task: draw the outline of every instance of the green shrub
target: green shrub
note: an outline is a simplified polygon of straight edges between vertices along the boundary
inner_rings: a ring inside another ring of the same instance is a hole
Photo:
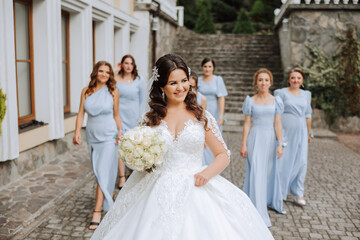
[[[3,93],[1,87],[0,90],[0,137],[2,134],[1,127],[3,119],[4,119],[6,111],[6,104],[5,106],[6,98],[6,94]]]
[[[235,33],[253,33],[254,31],[254,29],[252,24],[248,17],[246,10],[242,8],[239,13],[237,19],[237,21],[234,28],[232,32]]]
[[[184,26],[190,29],[194,29],[196,22],[198,14],[196,10],[196,2],[193,0],[178,0],[177,5],[182,6],[184,6]]]
[[[353,35],[353,30],[348,30],[345,41],[342,45],[340,54],[331,56],[327,56],[321,51],[319,49],[308,47],[310,51],[310,57],[313,59],[309,68],[303,67],[304,71],[308,75],[308,79],[305,84],[312,93],[314,98],[316,98],[315,106],[324,110],[326,114],[328,122],[331,124],[339,117],[360,116],[360,75],[359,77],[360,65],[359,57],[360,55],[360,43],[356,41]]]
[[[265,22],[264,15],[265,17],[265,7],[264,3],[260,0],[256,0],[256,1],[252,7],[250,13],[250,15],[253,21],[258,22]]]
[[[198,33],[216,33],[215,27],[214,26],[213,19],[211,13],[211,5],[210,0],[199,0],[197,3],[196,8],[199,14],[195,25],[194,31]]]
[[[219,23],[234,21],[236,21],[237,15],[237,11],[235,7],[231,6],[220,0],[211,0],[212,11],[214,18],[214,22]]]

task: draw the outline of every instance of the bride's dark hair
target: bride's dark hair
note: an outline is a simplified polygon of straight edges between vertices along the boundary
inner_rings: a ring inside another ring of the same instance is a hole
[[[149,100],[150,111],[146,113],[146,119],[144,124],[150,126],[155,126],[159,125],[162,119],[166,116],[167,110],[167,104],[166,97],[162,98],[162,92],[161,88],[167,85],[169,76],[171,72],[177,69],[182,69],[186,74],[188,80],[189,78],[189,70],[184,60],[179,55],[173,54],[167,54],[158,59],[155,66],[158,70],[158,74],[157,81],[153,81],[150,92],[150,102]],[[207,127],[207,119],[205,116],[203,109],[197,102],[196,94],[192,91],[190,86],[186,99],[185,97],[186,109],[193,113],[198,121],[203,121]]]

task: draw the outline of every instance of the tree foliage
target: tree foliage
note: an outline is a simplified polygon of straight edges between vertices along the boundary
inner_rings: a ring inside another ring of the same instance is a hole
[[[323,52],[316,48],[309,47],[312,60],[310,67],[304,67],[305,74],[308,74],[308,80],[305,84],[313,94],[313,97],[316,98],[316,106],[324,110],[326,114],[328,122],[331,124],[339,117],[360,116],[360,60],[360,44],[354,37],[353,30],[349,29],[347,33],[346,38],[342,46],[340,54],[338,54],[331,56],[326,56]]]
[[[197,16],[198,14],[196,8],[196,1],[192,0],[178,0],[178,1],[177,5],[182,6],[184,6],[184,24],[187,28],[192,29],[194,29],[196,22]]]
[[[238,13],[242,7],[247,11],[252,12],[254,13],[255,19],[250,14],[250,21],[252,21],[253,28],[255,28],[257,32],[261,32],[267,31],[273,27],[274,17],[274,9],[281,6],[281,0],[209,0],[211,4],[211,9],[210,11],[213,18],[213,22],[218,23],[222,23],[226,26],[222,26],[223,32],[232,32],[232,28],[230,31],[230,26],[237,21],[237,11]],[[195,26],[200,14],[203,14],[203,10],[196,7],[198,3],[204,0],[177,0],[177,5],[184,6],[184,25],[188,28],[194,30]]]
[[[196,8],[199,13],[195,26],[194,31],[198,33],[216,33],[211,12],[211,5],[210,0],[199,0],[196,5]]]
[[[214,22],[218,22],[219,23],[235,21],[237,17],[237,12],[235,8],[234,7],[229,5],[223,1],[219,0],[211,0],[212,11],[214,18]]]
[[[254,31],[254,29],[251,22],[245,9],[242,8],[239,13],[237,19],[237,21],[234,28],[232,32],[235,33],[253,33]]]
[[[265,8],[265,7],[264,3],[260,0],[256,0],[256,1],[253,5],[251,9],[250,14],[251,17],[254,22],[264,22]]]

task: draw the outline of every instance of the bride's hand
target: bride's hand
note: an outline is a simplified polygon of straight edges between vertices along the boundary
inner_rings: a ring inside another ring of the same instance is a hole
[[[210,179],[201,172],[199,173],[198,173],[194,175],[195,181],[195,186],[199,186],[197,187],[204,186],[209,180]]]

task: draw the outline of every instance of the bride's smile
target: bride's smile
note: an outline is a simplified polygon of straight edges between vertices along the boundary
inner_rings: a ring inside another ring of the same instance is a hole
[[[170,73],[168,82],[167,83],[162,89],[162,90],[165,94],[167,98],[167,102],[170,103],[177,103],[184,102],[185,99],[189,91],[190,85],[190,84],[187,77],[185,72],[181,69],[176,69]]]

